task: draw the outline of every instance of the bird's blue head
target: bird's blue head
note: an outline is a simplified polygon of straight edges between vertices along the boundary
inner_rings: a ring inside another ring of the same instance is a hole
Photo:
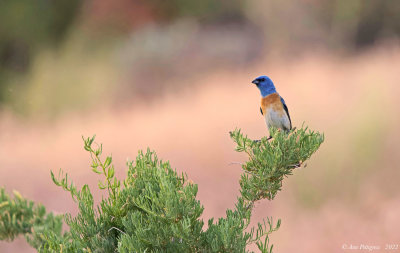
[[[262,97],[264,97],[270,94],[275,93],[276,93],[276,90],[274,85],[271,79],[267,76],[260,76],[258,77],[251,82],[256,85],[259,89],[261,93]]]

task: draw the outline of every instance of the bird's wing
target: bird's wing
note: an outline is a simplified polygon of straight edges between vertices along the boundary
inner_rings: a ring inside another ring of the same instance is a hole
[[[261,107],[260,106],[260,111],[263,116],[263,111]]]
[[[292,129],[292,124],[288,109],[288,108],[283,98],[281,96],[280,98],[283,105],[283,107],[288,117],[290,124],[290,129]]]

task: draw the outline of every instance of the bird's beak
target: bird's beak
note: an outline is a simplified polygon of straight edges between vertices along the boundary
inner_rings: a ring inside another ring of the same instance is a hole
[[[258,85],[259,84],[259,80],[256,79],[252,81],[252,83]]]

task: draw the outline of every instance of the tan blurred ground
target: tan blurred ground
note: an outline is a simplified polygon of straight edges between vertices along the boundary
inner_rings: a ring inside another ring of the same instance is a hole
[[[400,153],[400,87],[400,49],[396,47],[382,47],[362,54],[344,57],[310,52],[289,60],[278,58],[270,58],[247,68],[205,73],[183,83],[180,88],[148,102],[127,104],[123,107],[104,107],[89,112],[66,114],[54,122],[35,120],[20,120],[7,110],[0,115],[0,184],[10,192],[15,188],[28,198],[41,202],[50,210],[59,213],[69,212],[76,213],[77,209],[70,196],[51,182],[50,171],[62,168],[70,174],[76,184],[89,183],[93,190],[97,183],[97,178],[89,168],[89,158],[82,147],[81,136],[97,135],[97,141],[104,144],[105,153],[112,153],[120,179],[124,177],[126,159],[135,159],[138,149],[150,148],[156,150],[160,157],[169,161],[179,171],[185,171],[191,179],[199,185],[198,197],[205,208],[203,219],[224,216],[225,208],[233,208],[239,187],[240,166],[229,163],[241,161],[243,157],[233,151],[234,146],[227,132],[238,126],[253,139],[267,134],[265,124],[259,113],[259,93],[249,81],[261,74],[268,74],[274,81],[279,92],[286,99],[294,126],[300,126],[304,122],[311,128],[325,133],[326,141],[309,162],[307,168],[298,170],[295,174],[284,182],[283,190],[273,202],[263,201],[256,206],[254,223],[267,216],[282,219],[282,227],[270,237],[276,252],[343,252],[342,244],[358,244],[378,245],[384,248],[386,244],[400,244],[400,194],[399,189],[400,167],[398,161]],[[0,242],[0,252],[33,252],[22,239],[11,243]],[[97,191],[97,199],[101,198]]]

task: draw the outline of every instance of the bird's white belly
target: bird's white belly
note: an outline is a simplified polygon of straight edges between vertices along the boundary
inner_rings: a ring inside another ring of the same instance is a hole
[[[287,113],[281,113],[271,109],[270,107],[265,114],[265,120],[268,127],[269,128],[273,127],[285,130],[289,130],[290,128],[290,123],[289,119],[286,114]]]

